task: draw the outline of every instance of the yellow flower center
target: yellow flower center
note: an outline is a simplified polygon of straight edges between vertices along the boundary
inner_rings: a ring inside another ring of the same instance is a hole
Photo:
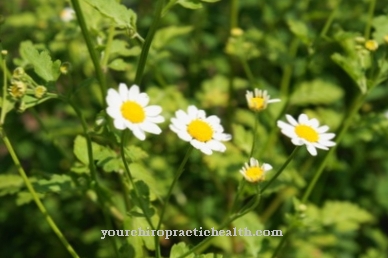
[[[137,103],[133,101],[127,101],[123,103],[121,107],[121,112],[124,118],[128,120],[133,123],[139,123],[144,121],[145,117],[145,113],[143,108]]]
[[[251,99],[251,108],[255,109],[260,110],[264,108],[264,99],[260,97],[255,97]]]
[[[246,174],[245,174],[247,178],[249,178],[251,182],[256,182],[265,178],[263,176],[264,172],[263,169],[262,169],[259,167],[251,167],[247,169]]]
[[[194,120],[188,125],[187,130],[190,135],[195,139],[201,142],[206,142],[212,139],[213,134],[213,130],[209,124],[201,120],[197,119],[195,120]]]
[[[319,138],[319,134],[312,128],[310,126],[304,125],[299,125],[295,127],[295,133],[300,137],[310,142],[317,142]]]

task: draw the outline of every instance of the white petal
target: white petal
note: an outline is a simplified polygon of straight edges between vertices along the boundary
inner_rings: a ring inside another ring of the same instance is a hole
[[[150,105],[152,106],[148,106],[144,108],[145,112],[147,116],[155,116],[159,115],[162,111],[162,108],[160,106],[154,105]]]
[[[121,98],[118,92],[115,90],[111,88],[109,90],[108,88],[108,93],[106,99],[106,103],[107,101],[108,106],[121,106],[122,102]]]
[[[128,100],[137,100],[140,93],[140,89],[139,86],[135,85],[133,85],[129,88],[128,93],[128,95],[127,96]]]
[[[329,148],[322,144],[318,142],[314,142],[316,143],[312,143],[315,147],[321,149],[326,150],[330,149]]]
[[[116,128],[120,130],[122,130],[126,129],[126,126],[123,120],[121,119],[116,119],[112,122],[114,122],[115,129]]]
[[[212,115],[207,118],[206,119],[207,122],[214,127],[219,125],[221,121],[217,116],[213,115]]]
[[[140,127],[143,131],[148,132],[154,134],[159,134],[163,131],[160,128],[160,127],[153,123],[146,121],[143,122],[143,123],[139,125]]]
[[[298,120],[299,124],[307,124],[309,121],[308,116],[305,114],[303,113],[299,115]]]
[[[317,151],[315,147],[313,145],[309,144],[306,145],[308,151],[312,156],[316,156],[317,155]]]
[[[188,107],[188,115],[191,121],[192,120],[197,118],[198,109],[194,106],[192,105]]]
[[[122,115],[120,109],[119,109],[115,107],[107,107],[106,111],[109,116],[115,119],[120,118],[122,118]]]
[[[319,143],[325,146],[331,147],[336,145],[336,143],[332,141],[327,140],[323,140],[321,141],[320,139]]]
[[[302,139],[298,138],[292,138],[291,140],[294,145],[299,146],[304,145],[305,144]]]
[[[187,125],[191,120],[187,114],[183,111],[181,110],[179,110],[175,112],[175,114],[177,118],[178,119],[182,122]]]
[[[185,141],[189,142],[193,139],[191,135],[190,135],[185,131],[178,131],[177,133],[179,138]]]
[[[138,139],[142,141],[145,140],[146,136],[145,138],[145,134],[144,131],[139,128],[139,126],[134,126],[132,130],[133,133]]]
[[[195,148],[201,150],[202,146],[201,142],[199,142],[199,141],[195,139],[191,139],[190,142]]]
[[[298,124],[298,122],[290,115],[286,114],[286,118],[289,123],[294,126],[297,126]]]
[[[139,97],[135,100],[143,107],[145,107],[149,102],[149,96],[145,93],[141,93],[137,96]]]
[[[263,167],[264,171],[267,171],[272,170],[273,167],[269,164],[265,163],[262,165],[262,169]]]
[[[206,120],[206,114],[204,110],[198,110],[196,118],[200,118],[201,119]]]
[[[329,129],[330,128],[326,125],[322,126],[316,129],[317,132],[320,133],[324,133],[328,131]]]
[[[155,117],[147,117],[146,120],[147,121],[154,123],[161,123],[165,121],[165,120],[163,116],[157,116]]]
[[[211,149],[215,151],[224,152],[226,149],[225,145],[218,141],[214,140],[211,140],[206,143],[209,147]]]
[[[309,125],[313,128],[315,129],[319,127],[319,121],[317,119],[313,118],[306,124]]]
[[[330,140],[334,138],[335,136],[335,134],[333,133],[323,133],[325,134],[320,134],[319,137],[320,140]]]
[[[120,83],[119,86],[119,93],[120,97],[123,102],[128,100],[127,93],[128,95],[128,88],[126,84],[124,83]]]
[[[266,102],[268,103],[272,103],[281,102],[281,100],[279,99],[271,99]]]

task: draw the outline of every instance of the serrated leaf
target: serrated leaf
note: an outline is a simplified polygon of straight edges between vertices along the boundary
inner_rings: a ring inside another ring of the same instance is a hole
[[[177,258],[181,256],[189,251],[189,249],[184,242],[179,242],[181,243],[175,244],[171,247],[170,258]],[[187,256],[184,257],[190,258],[194,258],[196,256],[192,253]]]
[[[125,151],[126,157],[131,158],[129,159],[133,162],[136,162],[140,160],[144,159],[148,157],[148,153],[144,151],[144,150],[139,147],[132,145],[131,146],[125,147]]]
[[[19,192],[17,196],[16,203],[19,206],[30,203],[32,200],[33,202],[33,197],[30,192],[28,192],[22,191],[24,192]],[[37,193],[37,195],[40,199],[44,197],[44,195],[39,193]]]
[[[159,197],[164,196],[165,192],[165,189],[161,188],[158,182],[146,168],[142,165],[138,163],[131,163],[129,166],[130,169],[134,178],[139,180],[144,181],[151,191],[151,200],[153,200],[157,197]]]
[[[155,35],[153,40],[152,47],[156,49],[160,49],[168,44],[169,41],[176,37],[187,34],[192,31],[192,26],[168,26],[170,27],[163,28],[158,30]]]
[[[367,89],[367,85],[365,76],[359,64],[353,60],[349,58],[345,57],[338,53],[334,53],[331,57],[331,59],[339,65],[353,80],[359,88],[360,88],[361,92],[365,94]]]
[[[333,201],[327,201],[322,209],[321,218],[323,219],[322,222],[325,225],[334,225],[339,232],[353,231],[358,229],[361,223],[372,222],[373,218],[371,214],[365,210],[361,208],[355,204],[349,202]]]
[[[98,10],[101,14],[114,20],[119,27],[124,27],[129,28],[136,31],[136,23],[137,17],[136,13],[132,10],[127,8],[123,5],[114,0],[82,0],[84,1]]]
[[[137,207],[141,208],[141,212],[147,217],[151,217],[156,214],[155,209],[151,206],[150,197],[150,192],[148,186],[144,182],[140,180],[135,183],[136,188],[137,192],[134,190],[131,191],[131,196],[133,201],[136,205]]]
[[[59,59],[54,62],[53,63],[47,51],[43,51],[39,53],[37,49],[33,45],[31,41],[25,41],[20,44],[20,53],[23,59],[30,63],[34,68],[35,73],[47,82],[53,81],[57,80],[60,74],[60,68],[61,63]]]
[[[129,56],[136,56],[140,55],[141,51],[141,49],[139,46],[135,46],[131,48],[128,48],[128,44],[126,41],[122,40],[114,40],[112,42],[110,55]]]
[[[0,196],[3,196],[9,194],[13,194],[19,191],[23,186],[24,185],[23,180],[19,175],[6,174],[4,175],[0,175]]]
[[[68,191],[73,189],[74,187],[71,177],[67,175],[53,175],[50,179],[46,180],[47,179],[42,179],[36,180],[33,184],[35,190],[39,193],[55,192]]]
[[[388,21],[388,16],[384,15],[381,15],[373,18],[372,24],[375,30],[374,30],[373,34],[373,38],[380,44],[384,43],[384,37],[388,35],[388,25],[387,27]]]
[[[313,104],[311,105],[329,104],[333,103],[339,100],[343,97],[344,93],[342,88],[331,82],[320,79],[318,79],[311,81],[307,82],[303,82],[297,86],[292,94],[290,99],[290,103],[294,105],[300,105],[300,106]]]

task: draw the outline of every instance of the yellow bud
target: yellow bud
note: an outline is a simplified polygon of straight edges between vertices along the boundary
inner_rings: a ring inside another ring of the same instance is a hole
[[[42,98],[47,91],[47,88],[43,86],[40,85],[36,87],[35,90],[35,97],[38,98]]]
[[[239,37],[239,36],[243,35],[244,31],[241,29],[237,27],[233,28],[231,30],[231,35],[235,37]]]
[[[62,63],[60,67],[60,71],[61,73],[66,75],[67,74],[71,71],[72,67],[70,63],[69,62],[65,62],[63,63]]]
[[[374,51],[378,49],[378,45],[377,41],[373,40],[369,40],[367,41],[366,41],[364,46],[365,46],[366,49],[370,51]]]
[[[384,38],[385,43],[388,44],[388,35],[385,35]]]
[[[22,77],[25,73],[25,70],[21,67],[17,67],[13,72],[13,76],[14,78],[18,78]]]

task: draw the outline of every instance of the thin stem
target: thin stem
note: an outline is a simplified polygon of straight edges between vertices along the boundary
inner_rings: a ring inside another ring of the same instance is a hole
[[[336,7],[333,9],[330,15],[326,21],[324,26],[320,34],[320,37],[325,37],[330,27],[333,22],[338,10],[340,5],[342,1],[343,0],[339,0],[337,3]]]
[[[163,221],[166,209],[168,205],[169,200],[171,197],[174,187],[176,184],[184,169],[185,164],[186,164],[189,157],[193,149],[194,148],[190,145],[177,171],[173,180],[172,184],[171,184],[164,202],[160,216],[159,222],[157,226],[157,230],[159,230]]]
[[[372,24],[373,16],[376,3],[376,0],[370,0],[370,4],[368,12],[368,20],[365,28],[364,35],[365,39],[369,39],[370,35],[371,28]]]
[[[143,213],[148,223],[152,230],[156,229],[155,228],[150,217],[149,217],[147,212],[145,212],[145,208],[142,197],[140,199],[140,195],[131,172],[129,168],[125,154],[125,148],[124,148],[126,140],[127,140],[128,130],[125,130],[122,134],[121,144],[120,149],[122,161],[123,161],[126,175],[130,182],[133,187],[135,198],[137,198],[138,202]],[[159,238],[157,234],[155,234],[154,239],[156,257],[160,258],[160,251]]]
[[[104,99],[107,89],[104,75],[93,43],[91,37],[87,28],[83,13],[78,0],[71,0],[72,4],[84,38],[88,49],[88,51],[92,60],[100,87],[102,100],[103,99]]]
[[[101,62],[101,66],[104,72],[106,72],[107,68],[107,66],[109,59],[111,48],[114,36],[115,30],[115,26],[113,22],[112,23],[109,28],[108,37],[105,48],[103,57]]]
[[[86,121],[81,111],[72,101],[67,101],[66,99],[60,98],[69,104],[73,109],[76,113],[81,122],[86,140],[87,146],[87,152],[88,156],[90,173],[93,181],[94,182],[98,200],[102,210],[106,226],[110,229],[113,229],[113,225],[105,206],[103,200],[103,198],[99,183],[97,179],[97,173],[96,168],[94,162],[92,147],[92,141],[90,136],[88,132],[87,125]],[[119,257],[119,253],[117,245],[114,238],[109,238],[111,242],[112,246],[117,257]]]
[[[291,235],[292,231],[292,227],[291,226],[282,238],[280,242],[272,255],[271,258],[276,258],[278,254],[282,248],[283,246]]]
[[[315,186],[323,171],[331,154],[336,150],[336,148],[340,143],[345,133],[348,129],[353,119],[355,114],[357,113],[364,101],[366,97],[366,94],[363,94],[359,93],[359,94],[354,100],[347,114],[345,119],[342,124],[338,130],[336,140],[336,146],[332,147],[326,154],[325,156],[319,165],[317,171],[314,176],[312,180],[310,182],[302,198],[302,202],[304,203],[306,202]]]
[[[217,231],[221,230],[229,225],[234,221],[239,218],[245,215],[255,209],[259,203],[261,196],[262,191],[260,191],[260,185],[256,183],[256,194],[253,201],[251,206],[247,208],[246,209],[242,208],[242,212],[240,212],[229,218],[223,223],[218,227]],[[177,258],[182,258],[187,256],[192,253],[204,247],[209,241],[215,237],[214,235],[207,237],[187,252]]]
[[[45,218],[51,228],[60,240],[65,248],[69,252],[72,257],[76,258],[80,257],[78,255],[57,226],[54,221],[48,213],[45,207],[39,198],[31,183],[26,174],[13,148],[11,143],[6,135],[4,130],[0,127],[0,133],[1,137],[4,142],[19,173],[28,189],[32,196],[34,201]]]
[[[246,59],[244,58],[242,58],[240,59],[243,66],[243,68],[247,76],[252,88],[254,88],[256,84],[255,81],[255,79],[248,63]]]
[[[262,188],[262,193],[273,183],[282,172],[284,170],[294,157],[297,152],[300,148],[300,146],[296,146],[293,151],[290,155],[286,161],[282,166],[266,185]]]
[[[6,71],[7,71],[5,58],[3,57],[2,59],[3,77],[3,90],[2,103],[0,119],[0,127],[4,124],[6,112],[7,112],[7,106],[8,102],[6,98],[7,93],[7,89],[8,85],[7,84],[7,80]],[[0,55],[4,56],[2,54]]]
[[[282,97],[288,96],[289,88],[291,80],[294,64],[293,62],[289,62],[283,69],[283,73],[280,85],[280,93]],[[295,37],[291,42],[290,46],[289,53],[290,58],[294,58],[296,55],[298,49],[299,43],[299,39]]]
[[[154,19],[148,32],[144,43],[142,49],[140,56],[139,62],[137,66],[137,68],[135,80],[135,84],[140,85],[142,78],[147,58],[148,54],[152,41],[157,29],[160,25],[160,21],[163,8],[164,4],[164,0],[159,0],[156,4],[156,9],[154,15]]]
[[[249,158],[254,156],[253,155],[255,150],[255,148],[258,134],[257,133],[257,129],[259,121],[259,114],[257,111],[255,114],[255,122],[254,126],[253,133],[252,145],[250,153]]]
[[[231,0],[230,9],[230,25],[231,29],[238,27],[238,0]]]

